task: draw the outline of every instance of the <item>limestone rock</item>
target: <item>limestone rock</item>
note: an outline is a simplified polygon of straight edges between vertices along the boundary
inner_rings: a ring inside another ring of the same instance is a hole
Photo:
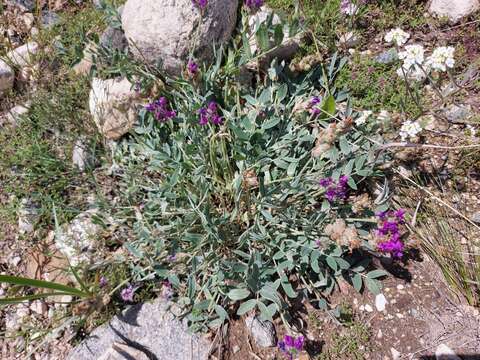
[[[440,344],[437,348],[435,352],[435,356],[436,360],[460,360],[462,359],[458,356],[457,356],[455,352],[446,345],[444,344]]]
[[[71,265],[76,266],[82,264],[90,264],[94,262],[94,254],[99,247],[98,238],[103,228],[99,225],[94,223],[93,218],[97,210],[90,210],[80,214],[72,220],[70,224],[66,224],[60,227],[55,235],[55,245],[60,252],[67,257]]]
[[[117,29],[110,26],[103,32],[100,38],[100,44],[104,47],[117,50],[122,51],[128,46],[128,43],[124,33],[121,29]]]
[[[452,22],[458,22],[462,18],[471,14],[480,9],[480,0],[432,0],[430,5],[429,12],[433,14],[440,17],[446,17]]]
[[[4,61],[0,59],[0,98],[4,92],[9,90],[13,88],[15,75],[13,69]]]
[[[272,347],[276,345],[276,334],[274,326],[270,321],[266,321],[262,320],[256,316],[251,315],[245,319],[245,323],[251,334],[258,346],[265,348]]]
[[[133,54],[141,61],[145,60],[152,64],[161,61],[166,72],[173,75],[179,75],[184,68],[190,54],[193,53],[196,58],[202,61],[212,61],[213,53],[213,44],[219,44],[229,40],[236,24],[238,0],[209,0],[206,8],[202,11],[193,5],[191,0],[127,0],[122,15],[122,27],[129,42]]]
[[[10,125],[14,127],[17,126],[22,117],[28,113],[30,104],[28,103],[27,103],[23,105],[17,105],[9,110],[6,114],[1,120],[0,118],[0,125],[6,125]]]
[[[108,139],[117,139],[128,132],[133,126],[137,117],[136,105],[134,100],[138,98],[139,94],[133,90],[133,84],[126,79],[119,78],[115,79],[105,80],[94,78],[92,81],[92,88],[90,92],[89,104],[90,112],[100,132]]]
[[[83,172],[87,168],[93,165],[93,160],[94,160],[87,143],[84,139],[78,139],[75,143],[73,148],[72,155],[72,163],[77,167],[79,171]]]
[[[31,64],[35,55],[39,52],[39,45],[35,42],[30,42],[15,49],[8,52],[6,56],[13,65],[21,69]]]
[[[127,360],[131,359],[140,360],[149,360],[149,357],[143,352],[139,350],[122,343],[113,343],[112,345],[105,354],[101,356],[98,360]]]
[[[127,344],[152,359],[163,360],[207,360],[210,347],[210,343],[197,335],[190,333],[185,322],[180,321],[174,314],[181,313],[175,305],[162,299],[158,299],[153,302],[141,304],[128,308],[123,314],[115,316],[110,322],[96,329],[79,345],[67,355],[67,360],[96,360],[106,352],[115,343]],[[142,357],[129,357],[142,360]]]

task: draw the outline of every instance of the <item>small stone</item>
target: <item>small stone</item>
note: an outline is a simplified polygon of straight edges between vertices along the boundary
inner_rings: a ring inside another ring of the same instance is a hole
[[[373,309],[371,305],[367,304],[365,306],[365,311],[369,312],[373,312]]]
[[[12,265],[13,267],[17,267],[21,261],[21,257],[19,256],[15,256],[11,258],[10,257],[9,264]]]
[[[395,62],[397,59],[398,61],[398,54],[395,48],[392,48],[376,56],[375,61],[379,63],[385,64],[389,64]]]
[[[28,199],[22,199],[18,213],[18,228],[20,234],[28,234],[33,232],[35,226],[39,219],[39,210],[36,204],[33,203],[32,200],[27,198]]]
[[[377,294],[375,300],[375,304],[377,311],[384,311],[387,303],[388,303],[386,298],[385,298],[384,294]]]
[[[272,347],[276,345],[276,334],[274,326],[270,321],[266,321],[262,320],[256,316],[250,316],[245,319],[245,323],[252,336],[257,344],[258,345],[263,348]]]
[[[360,38],[353,32],[347,32],[347,33],[340,35],[338,43],[340,47],[349,48],[350,48],[354,47],[358,45],[360,41]]]
[[[43,315],[47,314],[48,308],[48,307],[45,302],[44,302],[40,300],[35,300],[30,306],[30,310],[35,313],[43,316]]]
[[[404,285],[400,284],[397,285],[397,290],[403,290],[405,288]]]
[[[52,11],[44,11],[42,14],[41,21],[44,28],[50,28],[54,26],[60,22],[60,18],[58,14]]]
[[[40,48],[36,42],[30,42],[23,45],[7,53],[6,56],[10,61],[13,65],[19,68],[23,68],[26,66],[31,64],[35,55],[37,54]]]
[[[471,219],[474,222],[478,224],[480,224],[480,211],[478,212],[477,212],[474,214],[473,215]]]
[[[455,352],[446,345],[444,344],[440,344],[437,348],[435,352],[435,354],[436,360],[460,360],[462,359],[458,356],[457,356]]]
[[[379,339],[382,339],[383,335],[383,333],[381,329],[380,328],[377,334],[377,338]]]
[[[404,315],[400,313],[399,313],[394,314],[398,317],[396,318],[403,319],[404,317]]]
[[[84,139],[78,139],[75,143],[72,153],[72,163],[82,172],[87,168],[93,165],[93,157],[89,150],[89,148]]]
[[[461,122],[467,120],[472,114],[472,109],[470,105],[458,105],[452,104],[444,110],[445,115],[448,120],[452,122]]]
[[[238,345],[234,345],[232,348],[232,352],[235,354],[239,352],[240,351],[240,347]]]
[[[390,349],[392,356],[392,360],[399,360],[401,356],[401,353],[394,348],[393,347]]]
[[[18,318],[22,319],[30,315],[30,310],[28,306],[24,304],[18,304],[17,307],[16,314]]]
[[[0,97],[1,97],[3,93],[13,88],[15,75],[13,69],[4,61],[0,59]]]

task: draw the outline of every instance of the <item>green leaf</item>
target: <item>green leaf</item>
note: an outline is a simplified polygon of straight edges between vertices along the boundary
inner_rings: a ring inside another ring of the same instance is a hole
[[[298,163],[296,162],[291,162],[287,169],[287,176],[292,177],[294,176]]]
[[[223,321],[229,319],[228,313],[225,310],[222,306],[218,305],[215,306],[215,311],[216,313]]]
[[[292,286],[289,282],[282,282],[281,285],[284,290],[286,294],[289,298],[295,298],[297,297],[297,293],[294,290]]]
[[[367,275],[367,277],[371,279],[375,279],[381,277],[388,276],[388,272],[384,271],[385,270],[375,269],[377,270],[370,271]]]
[[[371,292],[375,295],[377,295],[381,293],[381,283],[378,281],[367,277],[367,278],[363,279],[365,280],[365,283],[370,292]]]
[[[323,104],[322,107],[322,108],[326,114],[327,113],[330,117],[333,117],[335,115],[336,105],[334,97],[331,95],[325,99]]]
[[[66,286],[58,283],[33,279],[21,277],[5,275],[0,275],[0,283],[7,283],[17,285],[33,287],[38,288],[43,288],[55,290],[77,296],[82,297],[89,297],[90,294],[72,287]]]
[[[229,291],[227,295],[231,300],[236,301],[242,300],[250,296],[250,292],[248,289],[242,288],[244,289],[233,289]]]
[[[274,41],[276,46],[280,45],[282,43],[284,36],[283,28],[282,24],[277,24],[274,28]]]
[[[253,309],[254,309],[257,304],[257,300],[255,299],[251,299],[244,302],[242,303],[237,311],[237,315],[241,316],[242,315]]]
[[[260,295],[264,298],[271,301],[275,303],[280,307],[281,307],[281,300],[276,290],[270,285],[264,285],[260,291]]]
[[[268,34],[268,30],[265,24],[261,24],[255,34],[257,42],[261,50],[266,51],[270,49],[270,43]]]
[[[262,129],[267,130],[274,127],[279,123],[281,119],[277,117],[273,117],[275,118],[270,119],[267,121],[262,125]]]
[[[337,270],[338,272],[338,267],[337,263],[333,257],[329,256],[327,256],[326,261],[329,267],[336,272]]]
[[[357,292],[360,292],[362,288],[362,278],[360,274],[357,273],[356,272],[352,278],[351,277],[352,283],[354,287]]]

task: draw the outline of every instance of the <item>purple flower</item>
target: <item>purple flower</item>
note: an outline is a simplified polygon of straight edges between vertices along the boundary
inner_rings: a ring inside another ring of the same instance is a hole
[[[285,335],[283,340],[278,343],[278,346],[281,352],[285,354],[289,359],[293,359],[293,357],[303,350],[304,342],[304,337],[302,336],[295,338],[289,335]]]
[[[192,0],[193,5],[199,7],[200,9],[204,9],[208,4],[208,0]]]
[[[308,107],[311,114],[315,116],[319,115],[321,112],[321,108],[320,110],[319,105],[321,102],[321,98],[317,96],[314,96],[310,101]]]
[[[192,60],[190,60],[187,65],[187,70],[189,74],[193,76],[196,75],[199,69],[199,67],[197,63]]]
[[[128,302],[133,302],[133,298],[134,296],[135,290],[132,285],[130,285],[123,289],[122,289],[120,294],[123,301]]]
[[[167,300],[171,300],[173,297],[174,293],[172,285],[168,280],[167,280],[163,282],[163,283],[161,296],[165,299]]]
[[[156,119],[157,120],[161,122],[165,122],[175,117],[177,113],[173,110],[169,110],[168,107],[168,100],[164,97],[160,97],[159,99],[151,103],[146,106],[146,110],[152,113]]]
[[[378,238],[380,238],[377,244],[378,250],[385,253],[390,253],[394,257],[399,258],[403,257],[404,245],[401,238],[399,225],[404,223],[405,209],[399,209],[395,211],[384,211],[376,214],[380,221],[380,223],[375,233]]]
[[[218,106],[216,102],[212,101],[206,106],[208,107],[202,107],[202,108],[198,110],[199,118],[199,124],[203,126],[208,124],[210,122],[215,125],[219,125],[223,123],[223,119],[218,113]]]
[[[332,178],[324,178],[319,181],[320,186],[326,189],[325,194],[326,199],[330,202],[334,202],[336,200],[344,200],[347,198],[348,184],[348,176],[341,176],[336,184]]]
[[[170,255],[167,257],[167,260],[170,262],[175,262],[176,260],[176,254],[174,253]]]
[[[99,280],[99,287],[102,288],[106,287],[108,284],[108,280],[103,276],[101,276]]]
[[[245,5],[251,9],[257,9],[264,5],[264,0],[245,0]]]

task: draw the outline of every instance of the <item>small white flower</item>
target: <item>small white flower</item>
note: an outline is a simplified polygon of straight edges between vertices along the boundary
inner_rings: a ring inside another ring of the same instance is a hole
[[[355,120],[355,124],[358,126],[362,125],[366,123],[368,118],[373,114],[373,112],[368,110],[369,111],[362,111],[359,117]]]
[[[344,15],[352,16],[356,14],[359,8],[358,6],[354,4],[351,0],[342,0],[340,5],[340,9],[341,13],[346,14]]]
[[[409,120],[408,120],[403,123],[399,133],[401,137],[402,141],[404,141],[408,138],[412,139],[412,138],[416,137],[417,134],[421,132],[422,128],[418,122],[413,122]]]
[[[411,67],[415,65],[422,65],[424,61],[424,53],[425,51],[422,45],[414,44],[413,45],[409,45],[405,46],[405,51],[402,51],[398,53],[399,58],[404,60],[404,64],[403,65],[404,67],[409,69]]]
[[[381,110],[377,116],[377,119],[382,122],[390,120],[390,113],[386,110]]]
[[[411,35],[404,31],[400,28],[396,28],[391,30],[386,34],[384,38],[386,42],[390,43],[394,42],[397,46],[401,46],[407,42]]]
[[[443,47],[443,46],[435,49],[430,57],[427,59],[427,63],[434,69],[441,71],[445,71],[449,68],[453,68],[455,63],[454,57],[455,47]]]

